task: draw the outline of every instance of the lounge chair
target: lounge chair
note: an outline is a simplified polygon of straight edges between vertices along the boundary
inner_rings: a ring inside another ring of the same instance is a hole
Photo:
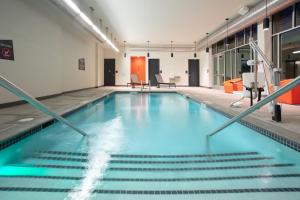
[[[140,85],[143,89],[144,87],[144,86],[150,85],[148,83],[144,83],[144,82],[139,80],[138,76],[135,74],[131,74],[130,79],[131,82],[129,83],[127,83],[127,88],[130,84],[132,87],[133,88],[135,88],[136,85]]]
[[[174,86],[176,89],[176,83],[174,82],[175,83],[169,82],[164,82],[162,77],[161,74],[157,74],[155,75],[157,82],[157,87],[160,88],[160,85],[168,85],[170,89],[171,86]]]

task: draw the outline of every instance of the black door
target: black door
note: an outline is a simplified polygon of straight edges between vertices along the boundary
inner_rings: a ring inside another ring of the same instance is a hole
[[[115,59],[104,59],[104,85],[107,86],[115,86]]]
[[[160,64],[160,60],[158,59],[149,59],[148,62],[148,73],[149,79],[151,83],[152,86],[156,86],[157,84],[156,77],[155,79],[155,74],[159,74]]]
[[[189,86],[199,86],[199,60],[197,59],[190,59],[188,60],[188,64],[189,70],[188,68],[189,76]]]

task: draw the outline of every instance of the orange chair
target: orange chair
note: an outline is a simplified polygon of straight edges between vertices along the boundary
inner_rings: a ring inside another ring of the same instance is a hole
[[[278,102],[288,104],[292,104],[297,105],[295,104],[300,104],[300,86],[297,86],[297,87],[289,91],[282,95],[278,98]],[[280,87],[282,87],[292,81],[294,79],[288,79],[280,81]]]
[[[233,93],[233,91],[243,91],[243,83],[241,79],[242,78],[235,78],[237,79],[232,79],[224,82],[224,89],[225,93]]]

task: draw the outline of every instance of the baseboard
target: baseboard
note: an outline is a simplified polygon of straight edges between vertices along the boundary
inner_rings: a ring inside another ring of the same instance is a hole
[[[61,93],[58,93],[44,96],[38,97],[35,98],[38,100],[43,100],[52,98],[65,94],[75,92],[77,92],[89,89],[102,87],[104,86],[98,86],[96,87],[91,87],[79,89],[73,90],[65,91]],[[23,100],[18,100],[20,101],[16,101],[5,103],[0,104],[0,109],[9,107],[16,106],[24,104],[28,103],[27,102]]]

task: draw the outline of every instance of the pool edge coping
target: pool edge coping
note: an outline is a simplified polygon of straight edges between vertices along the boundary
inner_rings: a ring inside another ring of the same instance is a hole
[[[32,135],[33,135],[39,131],[57,122],[57,120],[52,117],[48,116],[44,116],[46,117],[46,119],[42,119],[38,124],[35,124],[10,136],[0,141],[0,151],[1,151],[10,146]],[[113,90],[110,90],[99,96],[95,98],[93,98],[79,105],[75,105],[71,108],[66,108],[63,112],[58,114],[63,117],[66,117],[84,108],[89,105],[101,100],[115,93],[117,91]]]
[[[78,106],[74,106],[73,108],[64,110],[60,115],[64,117],[68,116],[84,108],[89,105],[97,102],[102,100],[107,97],[116,93],[175,93],[190,99],[200,104],[204,104],[211,109],[218,113],[230,118],[234,117],[234,115],[221,109],[219,105],[215,104],[209,104],[202,101],[193,95],[188,93],[188,94],[182,91],[128,91],[110,90],[98,97],[92,99]],[[262,120],[256,119],[248,115],[247,117],[239,121],[238,123],[247,127],[269,138],[298,152],[300,152],[300,143],[297,141],[288,137],[282,136],[283,134],[270,130],[266,127],[262,127],[252,122],[258,121],[263,122]],[[57,121],[53,118],[49,118],[51,119],[46,119],[38,124],[19,132],[12,136],[7,138],[0,142],[0,151],[1,151],[10,146],[26,138],[51,125]]]
[[[247,127],[269,138],[298,152],[300,152],[300,142],[296,141],[296,139],[294,139],[284,136],[285,134],[280,131],[276,131],[272,130],[271,131],[269,127],[263,127],[259,125],[255,124],[255,122],[257,122],[266,123],[262,120],[260,120],[255,118],[251,116],[248,116],[237,122],[238,123]],[[234,118],[235,114],[224,111],[221,106],[211,103],[207,103],[202,101],[193,95],[189,93],[188,94],[182,91],[177,91],[177,93],[198,103],[204,104],[211,109],[220,114],[229,118]],[[295,135],[296,134],[291,132],[293,131],[287,130],[283,130],[286,131],[293,135]],[[281,128],[277,127],[277,128],[282,129],[284,128]],[[266,126],[266,124],[263,125]]]

